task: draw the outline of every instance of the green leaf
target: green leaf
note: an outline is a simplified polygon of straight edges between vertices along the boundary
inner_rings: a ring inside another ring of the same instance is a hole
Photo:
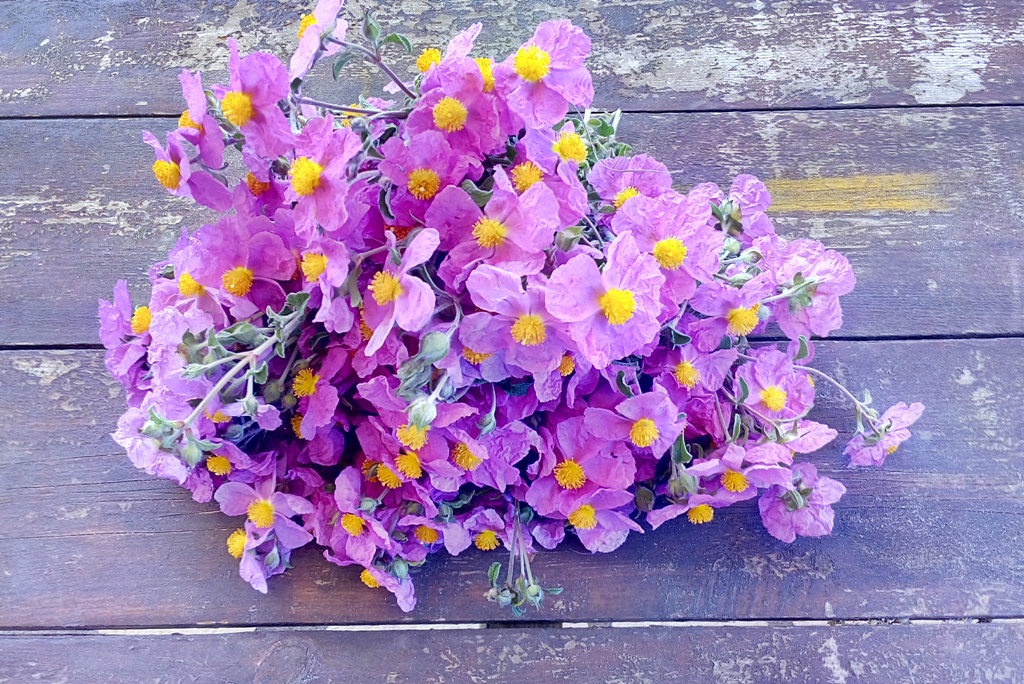
[[[339,54],[339,55],[336,59],[332,68],[332,78],[337,81],[341,73],[347,64],[353,60],[361,57],[361,53],[353,51],[347,51]]]
[[[794,357],[794,361],[798,361],[808,357],[809,355],[809,351],[808,342],[805,336],[801,335],[798,337],[799,349]]]
[[[380,35],[381,29],[379,24],[369,11],[364,16],[362,24],[362,33],[365,39],[369,42],[376,48],[378,45],[378,39]]]
[[[406,54],[412,54],[412,45],[408,38],[404,35],[399,33],[390,33],[380,41],[381,45],[390,44],[388,43],[399,45],[405,50]]]
[[[688,448],[683,435],[680,435],[674,442],[671,449],[671,458],[673,462],[680,465],[684,465],[690,463],[693,457]]]
[[[226,347],[232,345],[239,345],[250,348],[258,346],[265,340],[265,336],[260,332],[250,323],[244,321],[235,324],[230,327],[223,330],[216,334],[217,340]]]
[[[749,396],[749,387],[743,378],[737,377],[736,379],[739,386],[739,392],[735,399],[735,403],[737,406],[744,403]]]
[[[489,191],[482,190],[475,185],[472,181],[467,179],[461,183],[460,187],[466,191],[477,205],[478,207],[482,208],[486,206],[493,193]]]
[[[635,396],[633,390],[625,380],[625,371],[620,370],[616,375],[616,384],[619,391],[628,398]]]
[[[269,370],[267,363],[264,361],[253,371],[250,374],[253,379],[256,383],[261,385],[267,382]]]
[[[490,567],[488,571],[488,578],[492,586],[496,586],[499,578],[502,566],[501,562],[494,562]]]

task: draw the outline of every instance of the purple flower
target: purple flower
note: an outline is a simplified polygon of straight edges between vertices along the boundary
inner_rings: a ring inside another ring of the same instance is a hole
[[[493,69],[498,89],[506,99],[509,108],[522,118],[529,128],[551,127],[565,117],[570,104],[587,108],[593,100],[593,87],[591,75],[583,64],[591,49],[591,39],[580,29],[567,20],[552,20],[539,24],[532,38],[515,53]]]
[[[650,356],[645,364],[645,373],[654,376],[679,406],[683,405],[692,392],[701,393],[716,393],[722,386],[729,370],[738,358],[738,350],[730,349],[711,352],[702,352],[693,344],[686,344],[674,349],[658,349]]]
[[[657,197],[671,190],[672,182],[671,175],[666,166],[649,155],[643,154],[630,157],[612,157],[599,160],[593,167],[588,176],[588,180],[601,199],[610,204],[616,209],[620,209],[632,198],[638,196]]]
[[[393,552],[396,547],[385,526],[373,515],[363,510],[362,503],[367,494],[363,493],[363,481],[358,468],[348,467],[341,472],[334,483],[336,487],[334,497],[337,507],[337,520],[331,531],[328,545],[335,556],[332,562],[349,561],[368,567],[380,551]]]
[[[328,232],[337,231],[347,219],[346,202],[348,187],[346,176],[349,162],[361,149],[360,138],[349,129],[335,129],[333,117],[329,116],[310,120],[296,140],[296,156],[289,171],[290,187],[287,196],[289,200],[297,202],[294,210],[296,231],[300,237],[310,239],[315,235],[318,225]]]
[[[314,57],[322,49],[322,57],[329,57],[340,51],[340,46],[335,43],[322,44],[322,36],[329,35],[339,40],[343,39],[348,27],[348,21],[338,18],[338,14],[345,0],[318,0],[313,13],[303,16],[298,33],[299,44],[289,63],[289,79],[304,78],[312,66]]]
[[[440,194],[426,216],[427,223],[444,231],[446,245],[454,245],[438,272],[450,287],[458,289],[478,263],[485,263],[500,267],[516,276],[538,273],[544,265],[545,249],[550,246],[557,226],[558,206],[556,196],[543,184],[536,184],[518,196],[504,171],[499,168],[495,171],[493,194],[482,211],[462,188],[449,188]]]
[[[596,436],[606,439],[630,442],[636,449],[650,449],[655,458],[660,458],[671,446],[684,429],[684,423],[679,416],[679,411],[662,387],[655,385],[653,391],[640,394],[623,400],[612,410],[600,408],[588,408],[585,412],[587,426]]]
[[[308,287],[319,293],[319,300],[314,300],[311,305],[318,309],[314,321],[323,323],[329,332],[341,334],[352,328],[355,320],[354,314],[347,298],[339,291],[349,276],[349,252],[343,243],[324,237],[313,241],[302,255],[300,267]]]
[[[429,228],[417,233],[405,250],[400,263],[396,265],[390,260],[384,268],[373,276],[364,299],[365,322],[374,331],[363,352],[367,356],[374,354],[382,345],[386,337],[396,323],[403,330],[415,332],[424,327],[432,314],[435,306],[435,293],[422,279],[411,276],[408,272],[428,260],[440,244],[437,230]]]
[[[748,396],[744,399],[743,404],[768,419],[795,419],[800,416],[813,404],[814,388],[807,373],[796,369],[788,355],[774,348],[769,347],[750,351],[755,360],[744,364],[736,372],[736,378],[745,382],[748,389]],[[734,391],[738,391],[738,387],[734,385]]]
[[[278,58],[268,53],[254,53],[240,59],[236,41],[231,37],[228,41],[230,50],[229,65],[229,87],[217,89],[223,114],[227,120],[245,135],[247,145],[251,145],[255,152],[266,159],[273,159],[288,152],[293,141],[289,124],[278,104],[289,95],[289,79],[287,71]]]
[[[478,353],[491,354],[505,350],[505,360],[532,373],[548,373],[559,366],[565,345],[561,338],[562,323],[551,316],[544,307],[544,288],[535,286],[524,291],[521,277],[488,265],[481,265],[468,277],[467,286],[474,303],[480,308],[496,315],[482,312],[471,314],[464,319],[460,328],[460,340]]]
[[[640,251],[631,233],[625,232],[608,247],[606,264],[602,272],[591,257],[584,255],[575,256],[553,272],[547,287],[546,306],[554,317],[569,324],[570,335],[582,354],[597,368],[604,368],[613,361],[634,353],[657,338],[660,328],[658,317],[661,311],[660,292],[665,280],[655,259]]]
[[[672,302],[679,305],[693,295],[698,281],[710,282],[719,269],[719,258],[725,235],[710,228],[702,220],[690,218],[700,214],[691,210],[685,197],[669,192],[654,198],[641,195],[623,205],[612,218],[611,227],[616,234],[631,230],[640,250],[651,254],[661,267]]]
[[[230,192],[223,184],[204,171],[193,170],[181,144],[182,137],[176,132],[169,132],[166,137],[167,145],[166,150],[154,135],[147,131],[143,131],[143,140],[154,149],[157,158],[152,167],[155,176],[171,195],[191,198],[202,205],[218,211],[226,211],[231,205]]]
[[[795,541],[796,536],[821,536],[832,533],[834,512],[830,505],[839,501],[846,489],[841,483],[826,477],[818,477],[815,466],[809,463],[799,463],[793,466],[794,475],[793,484],[789,487],[777,485],[772,486],[761,495],[758,504],[763,524],[770,534],[780,540],[789,543]]]
[[[178,121],[178,132],[182,137],[199,149],[201,162],[210,168],[217,169],[223,165],[224,137],[218,122],[209,112],[206,94],[203,88],[200,74],[182,70],[179,76],[187,108]]]
[[[759,315],[760,301],[774,293],[775,286],[768,274],[762,274],[750,280],[739,288],[714,280],[700,285],[689,303],[694,310],[709,317],[693,324],[690,328],[697,346],[703,351],[712,351],[718,348],[724,336],[746,336],[752,334],[762,323]]]
[[[312,439],[318,428],[330,425],[339,402],[339,394],[337,388],[330,382],[345,368],[349,352],[339,347],[334,347],[329,350],[324,359],[317,369],[307,368],[300,370],[295,376],[292,383],[294,396],[300,400],[298,408],[302,417],[299,432],[304,439]]]
[[[436,131],[425,131],[411,138],[407,144],[396,136],[389,139],[379,149],[384,158],[379,165],[379,171],[394,184],[390,201],[395,215],[409,215],[421,221],[434,199],[444,188],[460,183],[466,175],[472,159],[454,151],[443,135]]]
[[[850,466],[882,466],[888,456],[894,453],[900,445],[912,436],[908,428],[919,419],[925,408],[922,403],[916,402],[910,405],[900,402],[886,410],[876,422],[882,434],[880,438],[870,431],[859,432],[850,440],[843,453],[851,457]]]
[[[276,478],[272,476],[256,483],[256,488],[240,482],[226,482],[219,487],[214,496],[224,514],[234,516],[245,514],[254,527],[260,530],[272,529],[279,542],[285,547],[292,549],[300,547],[312,540],[312,535],[291,519],[293,516],[312,513],[313,505],[303,497],[276,491]]]

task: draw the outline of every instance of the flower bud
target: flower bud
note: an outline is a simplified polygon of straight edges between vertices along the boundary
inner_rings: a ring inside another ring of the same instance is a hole
[[[263,397],[267,403],[274,403],[278,401],[283,393],[283,384],[279,381],[273,381],[263,385]]]
[[[202,459],[203,455],[202,449],[190,439],[180,451],[180,455],[183,461],[190,467],[194,466]]]
[[[441,332],[435,331],[428,333],[421,338],[420,343],[420,350],[418,356],[425,364],[432,364],[448,355],[450,348],[450,339],[448,335]]]
[[[243,401],[243,409],[246,414],[251,417],[256,416],[259,408],[259,404],[254,396],[247,396]]]
[[[364,512],[371,513],[375,511],[378,505],[377,500],[369,497],[365,497],[360,501],[359,510]]]
[[[407,413],[410,423],[420,428],[427,428],[437,416],[437,410],[434,401],[429,397],[423,397],[413,402],[409,407]]]
[[[395,576],[400,579],[404,579],[408,578],[409,566],[405,560],[397,557],[392,564],[392,569]]]
[[[297,398],[292,394],[290,393],[285,395],[281,399],[281,405],[284,410],[288,410],[295,407],[298,402]]]

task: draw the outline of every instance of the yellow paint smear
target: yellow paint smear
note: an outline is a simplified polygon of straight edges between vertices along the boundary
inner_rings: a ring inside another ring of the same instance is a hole
[[[904,212],[933,211],[948,211],[949,207],[939,196],[936,174],[912,174],[860,175],[845,177],[824,177],[801,179],[777,179],[766,182],[773,198],[770,212],[805,212],[824,213],[857,212],[882,210]]]

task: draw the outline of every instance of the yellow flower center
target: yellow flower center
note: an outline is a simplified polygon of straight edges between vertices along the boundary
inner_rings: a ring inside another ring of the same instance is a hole
[[[433,119],[436,127],[441,130],[448,132],[455,132],[460,131],[464,128],[467,118],[468,112],[466,108],[458,99],[450,97],[444,97],[435,104],[433,108]]]
[[[237,91],[230,91],[224,95],[221,101],[221,108],[224,115],[230,123],[238,127],[245,126],[251,119],[254,112],[251,97],[243,92]]]
[[[396,435],[401,444],[411,449],[418,451],[424,447],[427,441],[427,432],[428,428],[420,428],[413,424],[407,424],[397,428]]]
[[[579,163],[585,161],[588,153],[586,145],[583,139],[579,134],[569,131],[562,131],[551,148],[564,161],[573,161]]]
[[[679,384],[689,389],[693,389],[697,385],[701,378],[701,374],[699,370],[695,368],[691,362],[687,361],[683,361],[676,365],[673,375]]]
[[[900,445],[893,445],[889,447],[886,450],[887,455],[891,455],[897,451],[899,446]]]
[[[385,271],[379,271],[373,278],[369,286],[373,299],[378,305],[383,306],[395,301],[404,292],[400,281],[391,274]]]
[[[293,391],[296,397],[300,398],[313,395],[316,391],[317,385],[321,377],[317,375],[310,369],[306,368],[299,371],[296,375],[293,381]]]
[[[423,544],[427,545],[435,543],[440,539],[440,535],[438,531],[431,527],[424,525],[420,525],[415,528],[413,533],[415,538]]]
[[[207,468],[209,472],[215,475],[222,476],[228,475],[232,470],[232,466],[230,462],[227,458],[220,456],[210,456],[206,462]]]
[[[476,352],[467,347],[463,347],[462,355],[470,364],[477,365],[491,358],[493,355],[489,353],[482,353]]]
[[[175,190],[179,187],[181,180],[181,174],[179,165],[175,163],[163,160],[156,160],[152,167],[153,172],[158,181],[168,190]]]
[[[714,509],[710,506],[706,504],[701,504],[689,510],[687,514],[689,521],[694,524],[704,524],[712,521],[714,514]]]
[[[474,540],[474,544],[480,551],[488,551],[496,549],[499,545],[499,540],[496,532],[492,530],[484,530],[475,535]]]
[[[413,230],[414,226],[385,226],[385,230],[392,233],[398,241],[404,240],[409,234]]]
[[[365,314],[364,309],[360,308],[360,319],[359,326],[361,335],[363,340],[367,341],[371,338],[373,334],[373,330],[368,326],[365,320]]]
[[[666,270],[675,270],[681,267],[687,255],[687,247],[678,239],[674,237],[670,237],[659,241],[655,244],[652,254],[662,268]]]
[[[362,518],[352,513],[346,513],[342,515],[340,522],[341,526],[350,536],[359,537],[365,532],[366,524]]]
[[[495,80],[493,74],[493,61],[489,58],[474,58],[480,70],[483,80],[483,92],[489,92],[493,91],[495,84]]]
[[[529,314],[521,314],[511,328],[511,335],[514,341],[525,346],[536,346],[546,341],[546,328],[540,316]]]
[[[633,293],[629,290],[617,289],[610,289],[600,297],[599,304],[610,325],[622,325],[629,321],[633,316],[637,306]]]
[[[564,354],[560,362],[558,369],[561,376],[566,377],[574,372],[576,365],[575,360],[568,354]]]
[[[431,169],[424,168],[420,168],[412,171],[409,175],[408,184],[408,188],[410,192],[416,199],[423,200],[430,200],[436,195],[440,187],[440,179],[437,173]]]
[[[727,331],[730,335],[737,335],[744,336],[750,333],[757,325],[759,321],[758,314],[759,304],[749,308],[740,307],[729,310],[726,317],[728,322]]]
[[[514,71],[527,82],[536,82],[547,76],[550,70],[551,57],[547,52],[535,46],[524,46],[517,51],[514,61]]]
[[[205,292],[205,288],[194,279],[188,272],[183,272],[179,279],[178,286],[179,293],[186,297],[193,297],[201,295]]]
[[[452,448],[451,455],[454,462],[461,470],[470,471],[475,470],[483,461],[474,454],[465,443],[460,442]]]
[[[250,191],[254,196],[258,196],[270,188],[270,183],[261,181],[251,172],[249,172],[245,179],[246,184]]]
[[[497,247],[503,244],[508,231],[507,227],[497,220],[485,217],[478,220],[474,226],[472,234],[480,247],[489,248]]]
[[[305,156],[301,156],[294,161],[290,169],[289,174],[291,177],[291,185],[295,192],[302,196],[307,196],[313,194],[320,185],[321,175],[323,171],[323,167],[319,164]]]
[[[251,289],[254,278],[254,274],[252,270],[242,266],[238,266],[228,271],[222,275],[222,283],[225,289],[230,293],[239,297],[247,295]]]
[[[315,281],[325,272],[327,265],[327,257],[319,253],[307,253],[303,255],[301,267],[307,281],[311,282]]]
[[[134,312],[130,323],[133,334],[141,335],[149,330],[152,320],[152,315],[148,306],[139,306]]]
[[[440,62],[442,57],[441,51],[436,48],[427,48],[419,55],[416,61],[416,66],[419,72],[425,73]]]
[[[588,504],[584,504],[569,514],[568,520],[571,525],[577,529],[584,530],[594,529],[597,525],[596,511],[592,505]]]
[[[263,499],[259,499],[249,504],[247,509],[248,519],[257,527],[263,529],[271,527],[274,522],[274,515],[275,511],[274,507],[269,500]]]
[[[569,459],[563,461],[554,467],[554,475],[557,483],[564,489],[574,490],[582,487],[587,481],[584,469],[581,465],[573,460]]]
[[[724,488],[728,491],[736,493],[741,492],[747,489],[749,485],[747,478],[740,472],[732,470],[726,470],[721,477],[721,482]]]
[[[420,460],[417,453],[413,452],[406,452],[399,455],[395,460],[396,466],[400,473],[411,479],[417,479],[422,476],[423,472]]]
[[[772,412],[777,412],[783,409],[787,400],[787,392],[777,385],[772,385],[763,389],[760,393],[760,397],[763,404]]]
[[[231,418],[219,410],[216,410],[212,415],[207,409],[206,415],[212,423],[219,424],[229,422]]]
[[[304,417],[303,415],[297,413],[291,418],[290,423],[293,433],[297,436],[301,437],[301,424]]]
[[[298,31],[298,37],[301,39],[309,27],[316,24],[316,17],[312,14],[307,14],[302,16]]]
[[[616,194],[613,200],[613,204],[616,209],[620,209],[628,200],[639,195],[640,193],[636,187],[632,186],[628,186]]]
[[[381,587],[375,576],[367,569],[363,569],[360,575],[360,579],[364,585],[372,589],[375,589]]]
[[[515,188],[521,194],[538,182],[542,180],[544,174],[540,167],[530,161],[526,161],[515,166],[512,170],[512,177]]]
[[[244,552],[247,539],[244,529],[237,529],[229,535],[226,541],[228,552],[233,558],[240,559]]]
[[[398,475],[386,465],[382,463],[377,465],[376,475],[381,484],[390,489],[395,489],[401,487],[402,482]]]
[[[199,131],[203,131],[203,126],[191,119],[191,118],[187,109],[180,115],[178,123],[179,128],[190,128]]]
[[[634,422],[630,430],[630,439],[633,444],[638,447],[648,447],[655,443],[659,437],[660,433],[654,421],[649,418],[641,418]]]

